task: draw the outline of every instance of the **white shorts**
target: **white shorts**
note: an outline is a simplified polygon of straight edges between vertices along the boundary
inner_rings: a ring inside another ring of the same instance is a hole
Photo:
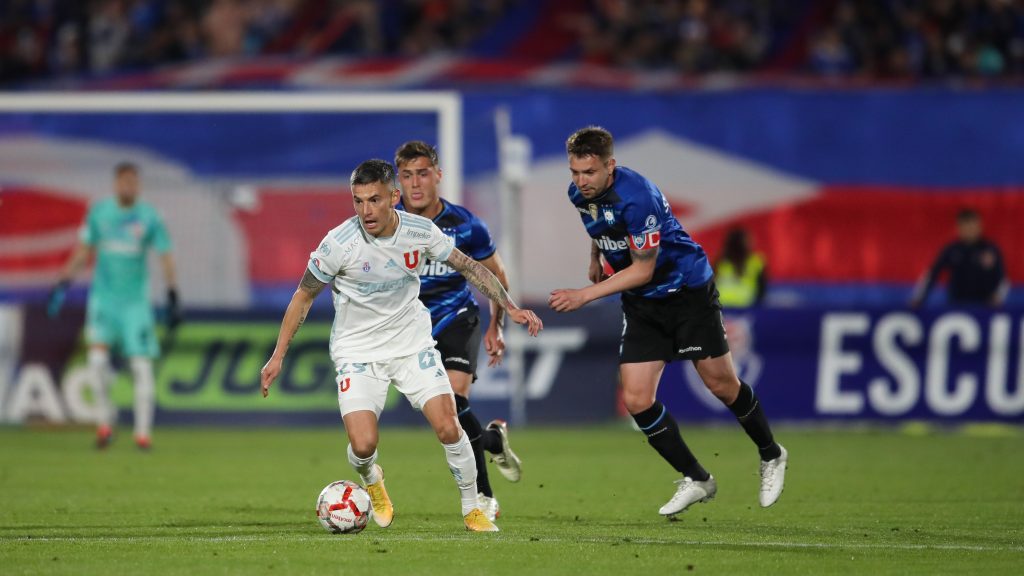
[[[454,395],[439,353],[432,346],[415,354],[375,362],[363,363],[347,362],[337,366],[338,401],[341,415],[362,410],[371,410],[379,417],[385,406],[389,385],[393,382],[396,389],[404,395],[416,410],[421,410],[428,400],[443,394]]]

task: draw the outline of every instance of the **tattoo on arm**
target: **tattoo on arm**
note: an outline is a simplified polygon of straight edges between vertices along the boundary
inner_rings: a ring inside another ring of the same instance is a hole
[[[653,249],[639,250],[630,249],[631,258],[634,262],[655,260],[659,251],[658,247]]]
[[[308,293],[314,298],[322,291],[326,284],[319,280],[312,272],[307,269],[304,274],[300,282],[299,288]]]
[[[312,302],[316,297],[324,288],[326,284],[322,282],[307,269],[304,274],[300,282],[299,289],[308,295],[308,300],[304,302],[293,299],[286,314],[286,319],[280,335],[278,345],[282,345],[287,349],[298,330],[302,325],[306,318]],[[288,317],[292,314],[296,314],[293,327],[288,331]],[[292,310],[292,306],[297,306],[297,310]]]
[[[511,299],[498,278],[478,262],[469,257],[457,249],[453,249],[447,261],[450,266],[459,272],[472,284],[493,302],[506,311],[512,304]]]

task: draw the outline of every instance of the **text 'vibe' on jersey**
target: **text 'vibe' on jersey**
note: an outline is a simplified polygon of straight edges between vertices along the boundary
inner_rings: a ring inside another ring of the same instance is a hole
[[[569,197],[579,213],[588,233],[600,249],[605,259],[617,273],[632,263],[630,249],[642,250],[660,247],[652,280],[645,285],[626,291],[631,294],[651,298],[662,298],[683,288],[695,288],[705,285],[712,277],[712,270],[704,250],[682,228],[660,190],[644,176],[625,167],[617,166],[614,171],[613,185],[599,197],[587,200],[579,191],[575,183],[571,183],[568,190]]]
[[[464,277],[445,263],[431,260],[427,262],[421,271],[420,299],[430,311],[434,337],[449,324],[460,310],[469,307],[476,308],[477,304]],[[465,208],[442,199],[443,210],[433,219],[433,223],[447,235],[453,239],[455,247],[475,260],[484,260],[492,256],[496,250],[488,228],[485,223]],[[399,203],[399,210],[404,207]]]
[[[322,282],[330,284],[334,293],[335,319],[332,327],[330,349],[332,359],[337,364],[344,362],[372,362],[410,355],[433,345],[430,314],[418,298],[422,270],[428,260],[446,261],[454,247],[453,241],[428,219],[398,211],[399,223],[393,236],[377,238],[365,232],[358,217],[353,217],[329,232],[317,249],[311,253],[307,269]]]

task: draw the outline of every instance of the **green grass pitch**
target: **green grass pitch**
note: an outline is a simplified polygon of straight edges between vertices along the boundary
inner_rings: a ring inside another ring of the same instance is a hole
[[[492,481],[504,512],[498,534],[468,534],[462,529],[457,492],[439,446],[428,429],[383,429],[380,459],[398,515],[389,529],[372,525],[359,535],[330,535],[321,529],[314,516],[314,501],[321,488],[333,480],[355,477],[345,458],[345,439],[339,429],[157,429],[153,453],[137,453],[125,430],[107,453],[94,451],[89,430],[0,429],[0,573],[6,574],[389,574],[831,574],[1020,574],[1024,563],[1024,460],[1019,429],[983,436],[955,433],[904,434],[894,431],[779,429],[777,435],[791,452],[791,463],[783,496],[772,509],[759,509],[756,453],[738,426],[686,430],[687,439],[720,484],[716,501],[696,505],[671,523],[655,512],[672,495],[674,474],[645,443],[645,438],[623,425],[586,429],[513,429],[512,444],[524,459],[524,479],[509,485],[492,469]]]

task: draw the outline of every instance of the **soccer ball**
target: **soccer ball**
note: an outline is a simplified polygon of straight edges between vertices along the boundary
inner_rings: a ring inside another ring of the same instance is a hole
[[[371,512],[371,503],[369,495],[364,488],[354,482],[346,480],[342,480],[331,483],[324,488],[317,499],[316,510],[318,520],[325,529],[333,533],[358,533],[365,528],[369,520]]]

